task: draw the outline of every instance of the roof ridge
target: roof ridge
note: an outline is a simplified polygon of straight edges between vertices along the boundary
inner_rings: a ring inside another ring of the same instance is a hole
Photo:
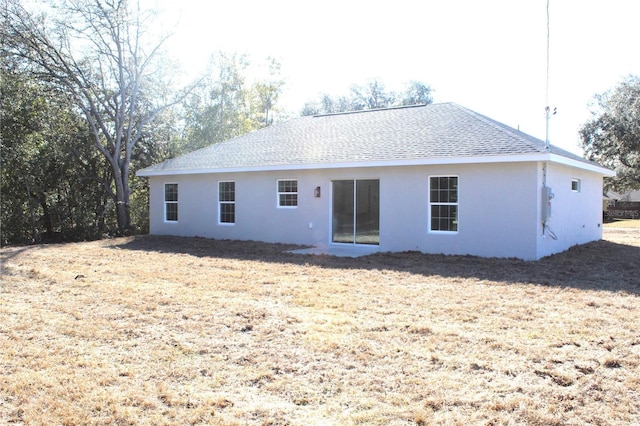
[[[402,105],[387,107],[368,109],[356,110],[337,112],[333,113],[329,113],[315,114],[311,116],[315,118],[318,117],[344,115],[364,113],[371,112],[376,112],[390,110],[404,109],[422,107],[434,104],[433,103],[427,104],[429,103],[420,103],[422,104]]]

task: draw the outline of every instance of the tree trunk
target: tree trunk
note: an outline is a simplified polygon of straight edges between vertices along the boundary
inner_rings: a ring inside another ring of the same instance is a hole
[[[47,235],[49,239],[53,238],[53,224],[50,211],[46,199],[46,194],[41,191],[37,194],[37,198],[42,208],[43,212],[43,219]]]
[[[130,191],[128,184],[128,176],[116,165],[114,165],[115,195],[116,215],[119,235],[125,235],[130,229],[130,211],[129,207]]]
[[[31,193],[30,188],[28,181],[26,181],[25,184],[27,196],[28,205],[30,213],[31,223],[32,239],[32,243],[37,243],[39,239],[39,233],[36,224],[35,213],[32,201]]]
[[[130,219],[130,214],[129,203],[119,199],[116,204],[116,208],[118,227],[118,231],[119,235],[126,235],[131,230]]]

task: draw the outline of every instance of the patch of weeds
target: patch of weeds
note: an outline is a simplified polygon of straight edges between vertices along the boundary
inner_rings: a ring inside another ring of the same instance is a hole
[[[260,388],[261,387],[268,383],[272,382],[274,379],[273,375],[269,373],[261,373],[256,376],[256,377],[252,379],[247,382],[249,386],[256,387]]]
[[[214,400],[212,404],[212,405],[217,408],[222,409],[230,407],[233,407],[234,405],[233,401],[223,397]]]
[[[567,387],[573,385],[573,380],[571,377],[554,372],[550,372],[546,371],[536,370],[534,373],[538,376],[544,378],[549,378],[556,384],[563,387]]]
[[[305,406],[309,405],[310,401],[305,397],[301,397],[299,398],[295,398],[293,401],[293,403],[297,406]]]
[[[388,332],[389,330],[390,329],[386,326],[380,326],[376,327],[369,328],[368,331],[373,332]]]
[[[435,412],[441,410],[444,405],[444,403],[442,399],[428,399],[424,404],[425,408],[427,408]]]
[[[408,331],[410,334],[425,335],[429,335],[433,334],[433,330],[430,327],[426,326],[419,326],[415,327],[410,327]]]
[[[486,371],[493,371],[491,368],[477,364],[478,363],[473,363],[470,365],[470,369],[473,371],[479,371],[477,370]]]
[[[156,387],[157,391],[157,396],[160,401],[165,405],[169,407],[173,406],[175,401],[168,388],[164,383],[158,383]]]
[[[432,424],[432,418],[433,416],[428,414],[425,412],[420,411],[413,414],[413,415],[409,417],[409,420],[419,426],[426,426]]]
[[[575,365],[576,370],[577,370],[583,374],[592,374],[594,373],[594,369],[590,367],[584,367],[577,365]]]
[[[607,368],[622,368],[622,366],[620,362],[618,360],[609,358],[611,359],[604,360],[606,361],[602,364]]]

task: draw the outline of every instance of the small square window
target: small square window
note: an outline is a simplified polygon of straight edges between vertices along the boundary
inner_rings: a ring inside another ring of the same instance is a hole
[[[580,192],[581,188],[581,183],[579,179],[572,179],[571,182],[571,191],[574,192]]]

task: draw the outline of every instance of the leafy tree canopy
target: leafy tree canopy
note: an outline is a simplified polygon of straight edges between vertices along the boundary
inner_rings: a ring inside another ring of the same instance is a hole
[[[110,169],[108,182],[103,185],[111,197],[116,210],[118,233],[131,231],[130,201],[133,188],[131,164],[138,147],[151,133],[151,125],[166,109],[180,101],[185,94],[168,93],[168,80],[162,67],[160,51],[165,38],[150,42],[146,39],[153,14],[140,8],[138,3],[119,0],[106,2],[98,1],[63,0],[52,8],[50,19],[36,12],[38,8],[25,6],[17,0],[6,0],[2,12],[3,24],[0,28],[0,36],[3,40],[1,55],[21,65],[22,70],[30,79],[44,82],[66,96],[83,117],[93,140],[93,149],[104,158]]]
[[[640,76],[628,76],[614,88],[602,94],[595,95],[592,113],[592,118],[585,123],[580,130],[582,144],[586,157],[603,165],[616,170],[617,176],[605,183],[605,187],[622,192],[640,188]]]
[[[380,81],[374,79],[362,85],[353,85],[349,94],[345,96],[333,97],[327,94],[321,94],[317,100],[306,102],[301,112],[302,116],[321,114],[336,113],[348,111],[355,111],[400,106],[424,104],[429,104],[433,103],[432,92],[433,91],[429,85],[419,81],[412,81],[407,83],[404,91],[396,92],[387,90],[384,84]]]
[[[68,97],[45,81],[35,80],[20,71],[20,67],[10,58],[5,58],[0,73],[1,110],[0,119],[0,193],[0,245],[42,242],[64,240],[68,241],[97,238],[112,226],[107,215],[109,208],[109,196],[103,184],[110,181],[110,171],[102,157],[93,150],[90,132]]]
[[[148,231],[149,180],[136,178],[135,171],[168,158],[269,125],[281,115],[279,100],[284,84],[277,61],[268,57],[259,74],[251,73],[247,56],[221,53],[212,59],[210,69],[194,84],[183,88],[174,86],[175,66],[162,49],[167,36],[156,36],[155,11],[141,8],[141,0],[47,0],[40,3],[4,0],[0,13],[0,112],[0,191],[0,245],[99,238],[100,236]]]
[[[248,79],[247,75],[256,74],[248,56],[243,54],[219,52],[210,58],[209,68],[198,85],[185,99],[182,106],[184,117],[184,129],[183,134],[185,139],[181,152],[187,152],[238,136],[274,123],[274,118],[280,111],[277,103],[285,83],[280,74],[280,64],[274,58],[267,58],[262,70],[254,79]]]

